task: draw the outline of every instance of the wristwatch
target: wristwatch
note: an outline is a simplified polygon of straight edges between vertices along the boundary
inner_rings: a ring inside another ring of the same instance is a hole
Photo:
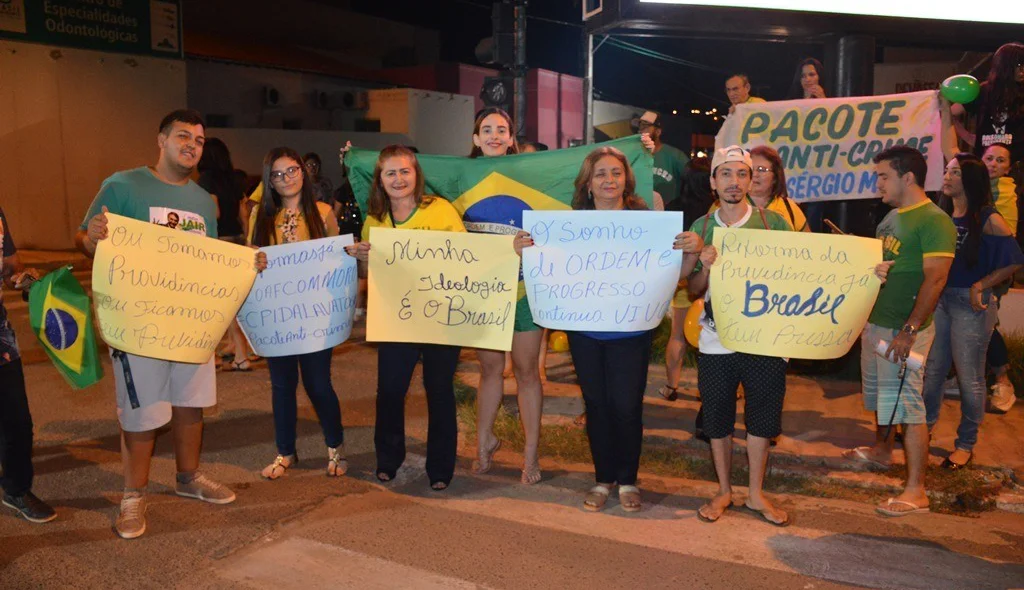
[[[918,332],[919,328],[907,323],[902,328],[902,332],[906,333],[912,337],[916,336],[917,332]]]

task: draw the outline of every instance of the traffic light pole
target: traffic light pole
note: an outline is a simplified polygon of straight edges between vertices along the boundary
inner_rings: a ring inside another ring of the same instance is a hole
[[[585,144],[594,144],[594,127],[593,123],[594,115],[593,88],[593,34],[584,31],[583,36],[584,81],[583,88],[585,105],[584,108],[584,140]]]
[[[513,118],[517,127],[514,135],[519,138],[525,138],[527,111],[527,99],[526,76],[527,72],[526,57],[526,10],[527,0],[515,0],[514,7],[514,62],[513,66],[514,84],[514,109]]]

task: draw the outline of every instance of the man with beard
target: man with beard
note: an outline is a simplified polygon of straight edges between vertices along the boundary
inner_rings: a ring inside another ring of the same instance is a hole
[[[204,364],[181,363],[137,356],[112,349],[125,486],[115,530],[124,539],[136,538],[145,532],[146,491],[157,430],[170,421],[173,433],[177,473],[175,490],[178,495],[217,504],[226,504],[235,501],[235,494],[226,487],[211,480],[198,471],[203,427],[202,409],[216,404],[215,366],[212,358]],[[215,238],[217,213],[211,195],[190,180],[203,152],[205,124],[200,114],[190,110],[178,110],[169,114],[161,121],[157,138],[159,158],[155,165],[116,173],[104,181],[76,235],[78,247],[90,257],[94,255],[99,241],[108,238],[107,212],[167,226],[185,218],[197,220],[191,231]],[[265,255],[257,254],[257,269],[265,265]]]
[[[786,386],[787,359],[731,351],[723,346],[718,336],[710,294],[711,266],[717,257],[717,249],[712,245],[715,228],[734,228],[791,231],[790,223],[779,213],[752,206],[748,197],[753,175],[751,155],[737,145],[715,150],[712,162],[711,188],[718,194],[720,208],[692,223],[691,230],[699,234],[707,245],[701,253],[698,269],[689,279],[690,295],[704,298],[705,308],[700,320],[702,328],[699,339],[698,384],[702,402],[703,431],[711,441],[712,453],[720,487],[716,496],[698,510],[698,518],[705,522],[716,522],[733,503],[730,478],[732,458],[732,438],[735,428],[738,386],[743,384],[749,470],[749,492],[744,506],[772,525],[785,526],[790,523],[789,515],[772,504],[763,493],[763,483],[771,440],[781,434],[781,416]]]
[[[861,340],[861,377],[865,408],[876,413],[876,439],[874,445],[853,448],[843,453],[844,457],[863,464],[885,469],[891,466],[897,425],[904,425],[903,444],[908,474],[903,492],[875,507],[880,514],[895,517],[928,511],[929,500],[925,492],[925,470],[927,466],[929,435],[923,396],[924,360],[917,367],[907,365],[911,353],[927,360],[935,332],[932,316],[947,280],[956,249],[957,231],[950,217],[931,201],[923,189],[928,166],[924,157],[917,149],[906,146],[895,146],[875,156],[878,194],[883,202],[893,208],[877,227],[876,237],[882,240],[883,259],[891,268],[871,312]],[[881,342],[887,343],[882,357],[874,352]]]

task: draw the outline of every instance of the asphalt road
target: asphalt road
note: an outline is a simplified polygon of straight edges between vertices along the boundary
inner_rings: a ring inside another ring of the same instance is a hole
[[[278,481],[262,481],[257,472],[274,457],[268,376],[264,366],[250,373],[219,374],[219,415],[207,421],[203,469],[239,493],[236,504],[215,506],[173,496],[173,457],[168,436],[161,437],[154,460],[146,536],[132,541],[120,540],[111,530],[121,489],[118,436],[109,375],[101,385],[79,393],[69,389],[48,363],[25,368],[36,426],[37,493],[54,504],[61,518],[47,525],[34,525],[0,511],[0,588],[259,588],[677,588],[887,588],[970,589],[1024,587],[1024,516],[994,511],[975,519],[929,513],[892,520],[876,516],[870,505],[798,496],[778,498],[795,516],[795,525],[781,530],[735,510],[711,526],[695,519],[695,510],[714,491],[711,483],[640,476],[646,508],[636,515],[623,512],[614,496],[603,514],[585,513],[579,505],[593,475],[588,466],[543,462],[545,481],[533,487],[519,484],[519,458],[512,452],[498,453],[499,467],[483,477],[468,474],[475,444],[460,441],[460,464],[451,488],[441,494],[430,490],[422,467],[425,403],[418,383],[407,406],[411,455],[396,481],[386,487],[373,480],[372,433],[376,355],[365,343],[342,346],[334,356],[334,380],[341,394],[351,472],[347,478],[325,477],[326,454],[313,411],[300,392],[299,465]]]

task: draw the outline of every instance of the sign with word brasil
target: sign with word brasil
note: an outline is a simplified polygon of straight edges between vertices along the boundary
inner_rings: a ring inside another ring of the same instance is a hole
[[[682,251],[673,249],[674,238],[684,229],[682,212],[617,211],[529,211],[524,214],[524,227],[534,240],[534,246],[523,249],[523,273],[534,322],[549,329],[622,332],[649,330],[657,326],[665,315],[680,277]]]
[[[268,257],[268,266],[257,278],[237,317],[241,327],[256,354],[267,357],[307,354],[331,348],[345,341],[351,334],[358,284],[356,260],[343,251],[345,246],[353,243],[353,235],[340,236],[266,247],[261,249]]]
[[[941,189],[944,161],[941,147],[941,122],[938,91],[924,91],[894,95],[796,100],[740,104],[733,115],[729,116],[716,137],[716,148],[737,144],[747,149],[765,144],[778,151],[784,165],[789,196],[802,202],[876,197],[876,178],[872,158],[883,150],[896,145],[907,145],[922,151],[929,166],[924,189],[931,191]]]
[[[188,363],[205,363],[211,358],[216,346],[243,303],[255,279],[255,250],[246,247],[108,213],[108,237],[97,244],[92,273],[93,301],[103,340],[113,348],[135,355]]]
[[[882,261],[881,240],[850,236],[717,228],[712,239],[719,256],[710,271],[711,306],[718,335],[723,345],[731,350],[759,355],[808,359],[833,359],[846,354],[861,334],[882,284],[874,273],[874,267]]]
[[[367,341],[432,343],[509,351],[512,341],[519,266],[519,259],[513,248],[513,237],[459,232],[396,229],[372,227],[369,237],[372,248],[369,255]]]

